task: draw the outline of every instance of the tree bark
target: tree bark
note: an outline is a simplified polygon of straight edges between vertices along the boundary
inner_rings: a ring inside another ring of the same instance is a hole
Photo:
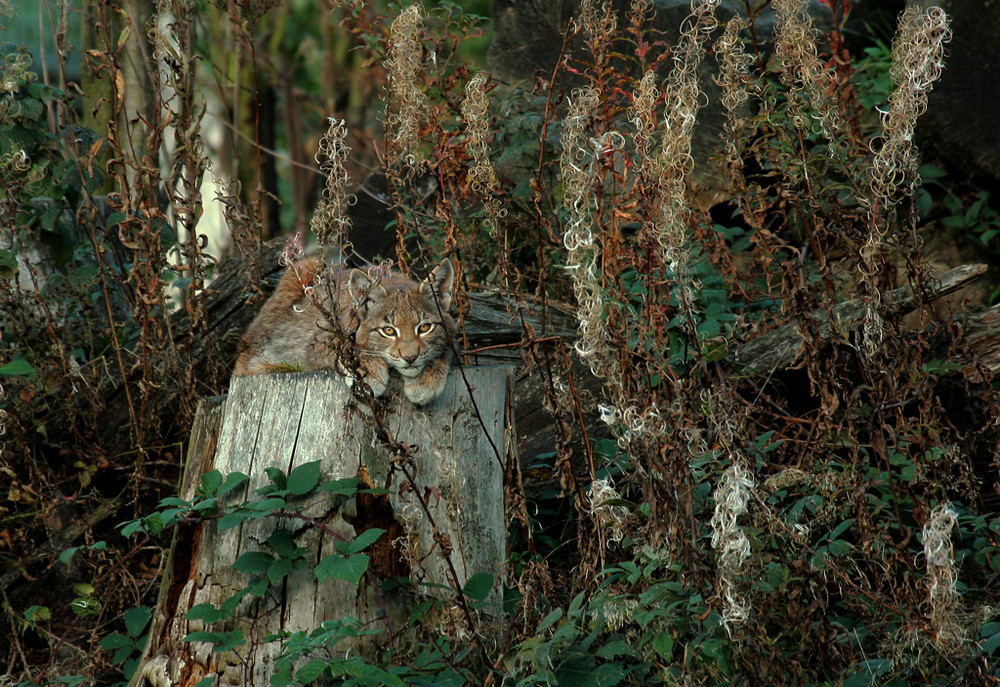
[[[422,409],[392,400],[383,414],[355,403],[350,390],[333,372],[235,377],[227,398],[206,399],[199,408],[188,455],[181,497],[193,501],[200,476],[214,467],[224,475],[237,470],[252,477],[239,491],[248,496],[267,483],[265,468],[275,468],[286,474],[304,463],[320,460],[321,481],[361,476],[362,482],[387,491],[382,495],[361,495],[349,500],[321,491],[290,498],[280,515],[249,520],[221,533],[213,520],[184,524],[177,530],[146,650],[131,686],[192,686],[211,672],[220,676],[219,685],[265,685],[273,672],[281,644],[263,641],[267,634],[315,630],[325,621],[352,617],[380,632],[368,640],[384,646],[408,641],[405,627],[413,599],[434,596],[468,609],[457,593],[473,575],[486,574],[498,581],[506,556],[506,522],[502,478],[510,454],[512,369],[505,367],[471,367],[452,371],[443,396]],[[266,542],[276,529],[290,530],[296,545],[308,549],[309,567],[293,571],[261,598],[246,597],[232,618],[211,629],[184,617],[195,604],[221,602],[247,585],[247,577],[231,567],[241,553],[267,549]],[[341,538],[348,541],[374,526],[388,531],[364,552],[370,556],[369,574],[357,585],[337,578],[318,582],[312,568]],[[209,643],[182,641],[188,633],[199,630],[226,631],[243,628],[247,643],[233,652],[216,654]],[[375,582],[391,576],[409,576],[418,594],[382,590]],[[495,585],[483,607],[499,615],[499,594]],[[355,653],[364,647],[343,645],[336,649]],[[385,443],[387,436],[400,443],[391,451]],[[476,614],[469,611],[462,621],[476,622]],[[409,455],[399,455],[400,444]]]

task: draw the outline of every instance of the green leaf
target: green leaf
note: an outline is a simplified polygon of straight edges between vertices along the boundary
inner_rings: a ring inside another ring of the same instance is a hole
[[[287,489],[287,478],[284,472],[274,467],[267,467],[264,471],[267,476],[277,489],[282,490]]]
[[[218,606],[219,610],[223,611],[229,615],[223,616],[224,617],[229,617],[239,606],[242,601],[250,591],[250,587],[248,586],[236,592],[222,601]],[[206,604],[210,606],[212,604]]]
[[[556,608],[547,615],[541,622],[536,630],[536,634],[539,634],[551,626],[561,618],[563,614],[562,608]]]
[[[849,529],[854,522],[854,518],[849,518],[841,523],[828,534],[828,539],[836,539],[848,529]]]
[[[122,536],[126,538],[130,537],[134,534],[141,531],[143,532],[147,531],[147,523],[143,518],[122,524]]]
[[[200,620],[206,623],[212,623],[229,618],[232,614],[231,611],[225,610],[218,608],[212,603],[200,603],[190,608],[185,615],[185,619],[190,620]]]
[[[1000,645],[1000,632],[998,632],[980,641],[980,646],[985,655],[992,656]]]
[[[222,483],[222,476],[220,470],[214,469],[202,475],[200,482],[201,488],[205,494],[211,494],[215,492]]]
[[[919,172],[920,176],[925,182],[928,181],[943,178],[947,176],[947,172],[939,166],[931,163],[920,165]]]
[[[98,645],[102,648],[107,650],[118,649],[125,647],[134,647],[134,641],[130,638],[124,635],[117,633],[115,633],[102,638],[98,641]]]
[[[253,581],[245,588],[249,595],[257,597],[261,597],[267,592],[270,587],[270,583],[266,577],[261,576]]]
[[[345,671],[354,677],[359,679],[360,684],[369,685],[378,685],[381,687],[406,687],[406,683],[396,676],[376,666],[358,661],[353,661],[344,665]]]
[[[356,477],[350,477],[336,480],[326,481],[317,488],[322,491],[326,491],[333,495],[340,495],[353,496],[357,491],[357,487],[360,482],[360,478]]]
[[[136,638],[140,637],[148,624],[151,617],[151,610],[147,607],[141,606],[130,609],[124,613],[124,619],[127,632],[129,636]]]
[[[293,495],[303,495],[315,489],[319,482],[320,472],[320,461],[311,461],[293,469],[289,475],[287,481],[287,488]]]
[[[265,573],[275,559],[272,555],[262,551],[256,551],[254,552],[248,552],[239,556],[232,566],[235,569],[248,574],[252,574]]]
[[[46,622],[51,620],[51,612],[49,608],[44,606],[35,605],[30,607],[23,612],[23,617],[30,623]]]
[[[295,673],[296,681],[303,685],[309,684],[319,678],[328,667],[328,663],[318,659],[314,659],[305,664]]]
[[[109,214],[106,220],[106,224],[107,228],[114,228],[128,217],[125,213],[121,212],[117,212]]]
[[[245,482],[249,480],[249,476],[243,473],[237,471],[228,474],[220,487],[218,492],[220,496],[228,493]]]
[[[298,548],[295,543],[292,533],[288,530],[284,529],[276,529],[268,538],[268,544],[277,555],[284,558],[289,558],[294,556],[297,552]]]
[[[44,112],[44,105],[40,100],[33,98],[23,98],[16,102],[20,111],[19,113],[21,117],[35,121],[39,120]]]
[[[207,514],[214,510],[217,503],[218,499],[214,497],[210,497],[197,502],[190,507],[194,510],[197,511],[201,514]]]
[[[285,577],[292,571],[293,565],[291,560],[287,558],[278,558],[267,568],[267,576],[270,582],[274,583]]]
[[[355,554],[347,557],[337,554],[333,554],[323,558],[313,571],[317,579],[320,583],[331,577],[347,581],[356,586],[367,569],[370,558],[364,554]]]
[[[70,547],[62,552],[58,558],[58,561],[67,565],[70,564],[72,559],[76,552],[81,547]]]
[[[5,272],[13,272],[18,266],[16,258],[10,250],[4,249],[0,249],[0,273]]]
[[[90,596],[82,596],[73,600],[70,604],[70,608],[76,616],[87,617],[95,615],[101,611],[101,603],[96,599]]]
[[[701,643],[700,647],[703,654],[708,657],[716,660],[720,659],[723,655],[725,644],[722,640],[716,639],[708,639]]]
[[[16,359],[0,366],[0,376],[12,377],[13,376],[23,376],[30,377],[36,374],[37,370],[24,359]]]
[[[204,678],[195,685],[195,687],[212,687],[216,679],[216,678],[213,674]]]
[[[130,657],[135,652],[135,647],[132,646],[128,647],[122,647],[116,651],[112,659],[112,665],[120,665]]]
[[[46,208],[41,217],[40,221],[41,227],[49,231],[53,230],[57,221],[65,208],[61,202],[54,202]]]
[[[596,654],[599,657],[607,660],[611,660],[619,656],[626,655],[632,655],[633,651],[629,643],[623,640],[615,640],[607,643],[597,649]]]
[[[235,630],[230,632],[215,632],[199,631],[190,633],[184,637],[182,641],[189,642],[206,642],[215,644],[214,650],[217,654],[232,650],[245,643],[245,637],[242,630]]]
[[[853,547],[850,543],[839,540],[831,541],[827,547],[831,556],[840,556],[850,551]]]
[[[220,532],[240,525],[252,516],[250,513],[243,511],[235,511],[223,515],[217,522],[217,527]]]
[[[654,636],[652,643],[653,650],[666,662],[671,661],[673,646],[673,639],[667,632],[661,632]]]
[[[843,687],[874,687],[881,684],[880,678],[892,665],[890,661],[886,659],[870,659],[861,663],[843,682]]]
[[[464,595],[476,601],[482,601],[486,599],[492,591],[494,583],[494,576],[485,572],[471,576],[464,586],[463,591]]]
[[[354,540],[348,541],[337,541],[335,544],[336,549],[341,553],[346,555],[358,553],[377,540],[386,531],[378,528],[371,528],[357,536]]]
[[[248,509],[256,511],[263,511],[272,512],[279,511],[285,508],[286,504],[285,499],[274,497],[255,502],[251,502],[245,505]]]

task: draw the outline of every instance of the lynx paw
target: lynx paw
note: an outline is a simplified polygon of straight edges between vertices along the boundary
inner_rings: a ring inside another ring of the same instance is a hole
[[[446,374],[437,378],[431,377],[428,379],[426,375],[412,380],[408,380],[404,385],[404,393],[408,400],[415,405],[426,405],[440,396],[444,389],[447,378]]]
[[[386,393],[386,384],[374,377],[367,377],[366,381],[374,397],[378,398],[382,396]]]
[[[386,391],[386,384],[380,380],[373,376],[368,376],[363,379],[369,387],[374,397],[378,398],[384,395]],[[349,389],[353,389],[354,386],[357,380],[355,376],[350,374],[344,373],[344,382]]]

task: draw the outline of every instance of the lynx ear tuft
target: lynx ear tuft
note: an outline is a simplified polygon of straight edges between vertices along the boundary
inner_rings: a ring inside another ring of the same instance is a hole
[[[430,288],[433,288],[437,295],[437,299],[440,305],[441,311],[447,311],[450,307],[452,301],[455,276],[454,268],[450,259],[446,258],[436,267],[421,285],[421,291],[427,293]]]

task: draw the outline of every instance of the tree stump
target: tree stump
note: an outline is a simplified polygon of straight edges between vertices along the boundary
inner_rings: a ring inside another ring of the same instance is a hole
[[[145,653],[130,685],[193,687],[210,673],[219,676],[219,685],[268,685],[281,645],[265,637],[315,629],[326,621],[353,618],[377,633],[366,637],[364,647],[343,642],[335,649],[345,653],[407,642],[409,613],[415,600],[441,599],[445,609],[464,609],[468,620],[476,617],[460,592],[474,576],[481,591],[478,610],[500,615],[498,581],[507,555],[503,481],[512,428],[510,398],[513,376],[510,367],[468,367],[452,371],[443,395],[425,408],[390,400],[382,411],[357,404],[342,378],[329,372],[234,377],[227,398],[206,399],[199,407],[189,447],[181,498],[194,502],[200,476],[214,468],[224,475],[240,471],[251,478],[226,496],[229,502],[253,501],[258,489],[272,483],[266,473],[270,467],[287,475],[307,463],[319,461],[320,482],[357,477],[374,490],[349,497],[320,490],[301,495],[290,494],[277,514],[251,519],[225,530],[213,519],[183,523],[177,528]],[[245,595],[233,615],[210,626],[185,616],[198,604],[219,604],[246,586],[250,577],[231,566],[241,554],[269,550],[268,541],[278,529],[306,551],[308,564],[286,572],[262,596]],[[370,557],[368,571],[357,584],[334,577],[319,582],[313,568],[341,542],[349,542],[373,527],[387,531],[363,552]],[[230,651],[215,652],[213,643],[183,640],[191,632],[243,630],[246,642]],[[385,589],[379,583],[393,577],[408,577],[414,586]]]

